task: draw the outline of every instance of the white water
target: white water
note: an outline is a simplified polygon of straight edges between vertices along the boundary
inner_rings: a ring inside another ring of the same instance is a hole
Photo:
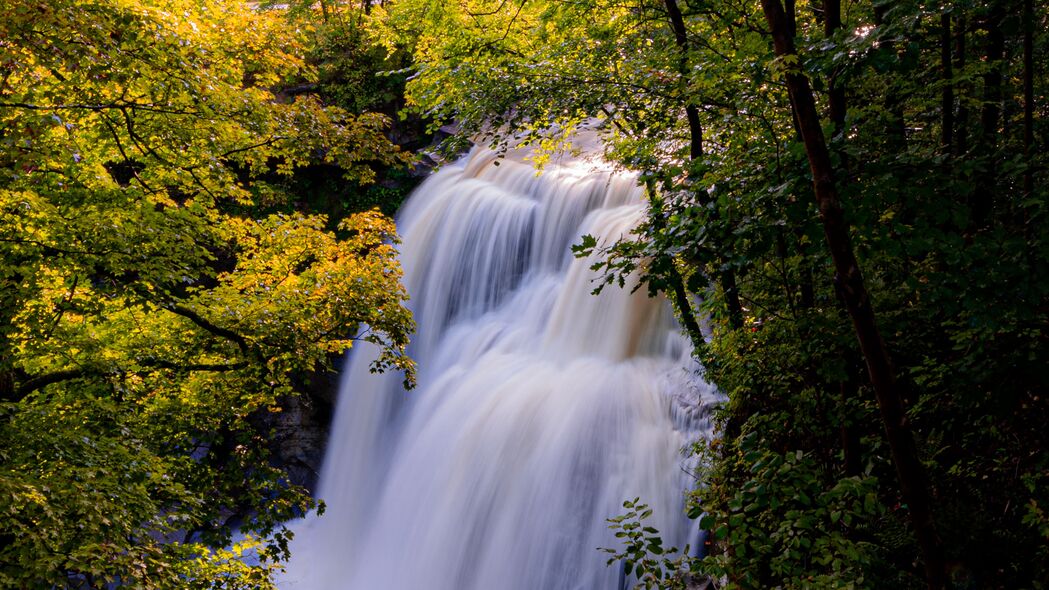
[[[281,588],[319,590],[504,590],[616,589],[621,573],[597,547],[619,547],[605,519],[622,513],[622,501],[638,496],[655,510],[649,523],[661,530],[666,545],[692,542],[697,531],[683,515],[683,491],[691,484],[682,447],[709,432],[702,408],[715,394],[695,378],[687,347],[665,302],[613,287],[594,298],[590,261],[574,259],[569,247],[587,232],[607,241],[626,235],[645,212],[636,180],[571,158],[548,165],[541,177],[518,156],[495,163],[493,153],[477,148],[467,158],[436,173],[419,187],[406,205],[398,222],[403,241],[401,257],[419,331],[410,350],[420,368],[418,388],[406,393],[400,387],[400,376],[369,374],[370,351],[357,349],[345,373],[319,491],[329,510],[299,529],[292,548],[294,557]]]

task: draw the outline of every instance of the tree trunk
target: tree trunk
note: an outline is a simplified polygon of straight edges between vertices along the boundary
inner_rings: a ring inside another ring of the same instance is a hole
[[[687,81],[688,71],[688,59],[687,54],[689,47],[687,31],[682,14],[675,0],[664,0],[677,46],[681,54],[681,58],[679,62],[679,73],[682,77],[683,82]],[[743,316],[742,307],[734,272],[730,269],[724,268],[719,272],[719,280],[725,295],[729,316],[730,326],[735,329],[741,328],[743,324]],[[690,160],[697,160],[703,156],[703,131],[698,109],[694,103],[688,102],[685,107],[690,133]]]
[[[1005,15],[1001,2],[992,2],[991,9],[986,22],[987,40],[986,59],[989,69],[984,76],[983,105],[981,112],[981,134],[979,140],[979,154],[988,160],[988,168],[978,176],[971,204],[972,218],[974,229],[981,229],[989,226],[994,208],[993,202],[995,181],[997,174],[996,151],[1001,111],[1003,77],[1002,72],[1005,43],[1005,38],[1000,24]]]
[[[891,116],[889,129],[887,131],[887,136],[891,143],[893,149],[901,152],[905,149],[907,141],[906,130],[906,125],[902,101],[898,93],[898,89],[894,87],[892,82],[887,82],[884,104],[886,110]],[[875,24],[880,28],[884,23],[886,13],[891,5],[886,3],[876,3],[874,7],[874,16]],[[897,57],[898,48],[896,43],[890,39],[880,43],[878,51]]]
[[[688,60],[687,53],[689,46],[687,36],[687,31],[682,14],[675,0],[664,0],[671,26],[680,54],[678,69],[683,83],[687,83],[688,69]],[[688,102],[685,107],[690,135],[690,158],[694,160],[700,158],[703,153],[703,132],[698,110],[694,103]]]
[[[830,118],[834,125],[835,136],[841,137],[844,130],[847,108],[845,90],[838,81],[837,73],[833,72],[830,77],[828,94]],[[823,0],[823,11],[824,17],[823,21],[825,37],[829,39],[834,36],[835,32],[842,27],[841,14],[841,0]]]
[[[1024,33],[1023,38],[1023,86],[1024,100],[1023,123],[1023,134],[1024,156],[1026,165],[1023,182],[1025,195],[1030,195],[1033,191],[1033,174],[1032,149],[1034,137],[1033,129],[1034,95],[1033,81],[1034,77],[1033,44],[1034,19],[1033,0],[1025,0],[1023,14]]]
[[[949,14],[945,12],[941,17],[941,68],[944,85],[942,90],[941,105],[941,143],[946,154],[950,154],[952,149],[954,125],[954,104],[953,73],[951,47],[951,19]]]
[[[924,467],[919,458],[886,346],[878,330],[868,293],[850,242],[848,229],[835,184],[833,168],[808,78],[797,70],[786,73],[786,81],[791,102],[795,107],[814,182],[814,191],[825,233],[836,271],[836,280],[852,321],[876,396],[904,501],[908,504],[910,519],[923,557],[927,587],[931,590],[942,590],[945,586],[945,571],[941,545],[932,517],[930,496]],[[762,0],[762,7],[771,30],[776,54],[781,57],[797,55],[781,0]]]
[[[679,313],[681,321],[692,343],[694,351],[699,354],[705,346],[705,342],[682,277],[671,259],[669,265],[669,281],[671,285],[670,296]],[[648,199],[652,209],[653,226],[660,231],[664,231],[664,209],[662,199],[657,192],[653,182],[650,177],[645,184]]]
[[[969,109],[963,95],[959,103],[956,122],[955,147],[954,153],[959,156],[965,154],[968,148]],[[966,39],[967,19],[963,16],[958,16],[954,49],[954,69],[960,72],[964,70],[966,62]],[[959,91],[964,95],[964,87]]]

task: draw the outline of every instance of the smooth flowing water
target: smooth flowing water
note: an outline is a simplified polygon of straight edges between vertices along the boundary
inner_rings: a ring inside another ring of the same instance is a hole
[[[715,395],[696,373],[667,302],[613,287],[594,297],[592,260],[574,259],[569,247],[587,232],[607,242],[628,234],[645,213],[636,178],[575,158],[555,159],[540,176],[519,154],[497,161],[494,153],[477,147],[468,157],[435,173],[416,190],[400,215],[401,257],[419,331],[410,350],[419,365],[419,386],[409,393],[400,388],[400,375],[370,375],[371,350],[356,349],[343,379],[319,493],[329,510],[299,528],[283,589],[490,590],[616,589],[622,574],[597,547],[618,547],[605,519],[623,513],[622,502],[638,496],[655,510],[650,523],[662,531],[666,545],[694,542],[695,528],[683,515],[683,492],[691,482],[683,447],[709,431],[704,409]]]

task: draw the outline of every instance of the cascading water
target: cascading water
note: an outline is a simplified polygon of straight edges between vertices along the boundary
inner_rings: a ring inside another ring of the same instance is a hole
[[[605,520],[622,512],[622,501],[639,496],[655,510],[651,524],[661,529],[666,545],[688,543],[696,532],[683,515],[683,492],[691,482],[682,448],[709,430],[703,408],[716,394],[698,379],[667,302],[613,287],[594,297],[592,260],[574,259],[569,247],[587,232],[607,242],[627,235],[645,213],[637,180],[577,159],[550,163],[541,176],[518,155],[497,161],[494,153],[477,147],[468,157],[435,173],[417,189],[400,216],[401,256],[418,330],[410,352],[419,364],[418,388],[405,393],[398,375],[369,374],[370,350],[357,349],[345,373],[319,491],[329,509],[298,530],[288,575],[280,585],[286,589],[492,590],[616,589],[622,574],[597,547],[619,547]]]

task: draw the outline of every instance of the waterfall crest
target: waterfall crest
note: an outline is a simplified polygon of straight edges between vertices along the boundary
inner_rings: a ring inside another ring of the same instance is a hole
[[[613,287],[594,297],[592,260],[574,259],[569,247],[587,232],[607,242],[627,235],[645,214],[637,179],[577,158],[554,159],[540,176],[518,153],[497,161],[493,152],[477,147],[467,157],[429,177],[415,192],[400,214],[401,258],[419,331],[409,351],[419,364],[419,384],[413,392],[402,391],[399,376],[369,374],[370,350],[356,348],[344,374],[319,491],[329,510],[298,529],[284,589],[490,590],[615,589],[621,574],[597,548],[618,546],[604,519],[621,513],[623,500],[639,497],[655,509],[651,524],[662,531],[666,545],[690,542],[695,528],[683,515],[683,493],[690,482],[681,448],[710,430],[702,409],[716,394],[695,377],[687,346],[665,301]]]

